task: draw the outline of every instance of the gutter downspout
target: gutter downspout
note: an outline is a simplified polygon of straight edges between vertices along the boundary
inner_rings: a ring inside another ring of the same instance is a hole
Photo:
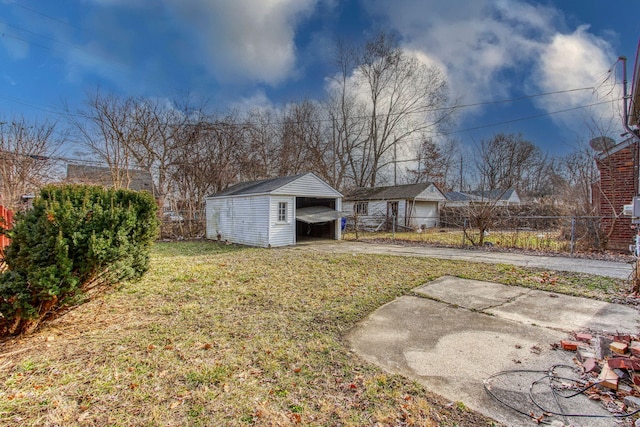
[[[631,129],[628,123],[628,106],[627,83],[627,71],[626,67],[627,59],[624,55],[617,58],[622,62],[623,66],[622,75],[623,73],[623,126],[625,130],[633,136],[638,144],[636,146],[636,153],[634,161],[635,165],[635,170],[638,178],[634,184],[636,196],[640,191],[640,176],[639,165],[640,161],[639,157],[640,137],[637,130]]]
[[[620,56],[619,59],[623,64],[623,126],[627,132],[631,133],[638,143],[636,145],[636,153],[634,161],[636,168],[637,177],[635,193],[638,195],[640,187],[640,174],[638,170],[640,163],[640,137],[637,130],[631,129],[628,123],[627,82],[627,77],[626,64],[627,58],[624,56]],[[633,285],[632,288],[633,293],[636,294],[640,291],[640,257],[638,253],[638,244],[640,237],[639,230],[636,230],[635,245],[636,250],[633,252],[636,258],[634,276],[632,280]]]

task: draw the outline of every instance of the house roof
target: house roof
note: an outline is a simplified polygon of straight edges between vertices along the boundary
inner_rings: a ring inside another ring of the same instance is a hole
[[[309,172],[290,176],[272,178],[255,181],[239,183],[232,186],[220,192],[206,196],[209,198],[230,197],[269,194],[275,193],[277,194],[300,195],[322,197],[342,197],[342,195],[328,184],[313,173]]]
[[[453,192],[449,192],[445,193],[445,197],[450,201],[467,201],[472,200],[472,197],[468,194],[461,192],[455,191],[451,191]]]
[[[635,137],[631,137],[623,141],[606,150],[596,153],[595,158],[598,160],[603,160],[616,153],[632,145],[633,144],[637,143]]]
[[[516,190],[512,188],[507,190],[502,189],[481,191],[458,192],[456,191],[445,193],[447,200],[459,202],[460,201],[471,201],[494,200],[507,201],[515,195],[517,197]]]
[[[516,190],[512,188],[507,190],[501,189],[481,191],[474,191],[468,192],[480,199],[489,200],[507,200],[511,198],[515,191]]]
[[[299,174],[290,176],[272,178],[248,182],[244,182],[233,185],[222,191],[211,195],[209,197],[231,196],[244,195],[269,193],[307,174]]]
[[[365,200],[404,200],[417,198],[428,188],[434,185],[431,181],[426,183],[408,184],[404,185],[364,188],[359,188],[352,191],[345,196],[345,199],[354,201]],[[439,190],[436,191],[441,194]]]
[[[97,166],[72,164],[67,164],[67,179],[75,183],[99,185],[109,187],[113,187],[113,179],[109,168]],[[129,179],[128,188],[132,190],[153,192],[153,182],[151,174],[147,171],[134,169],[130,169],[126,171]]]

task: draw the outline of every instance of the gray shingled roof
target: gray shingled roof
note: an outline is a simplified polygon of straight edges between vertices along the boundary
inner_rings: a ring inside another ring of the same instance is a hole
[[[477,191],[461,192],[455,191],[446,193],[445,196],[449,201],[463,201],[502,200],[506,201],[512,196],[515,190],[513,189],[503,190],[499,189],[497,190]]]
[[[67,179],[72,182],[84,184],[101,185],[107,187],[113,187],[113,181],[110,169],[106,167],[72,164],[67,164]],[[132,169],[127,170],[129,181],[129,188],[138,191],[146,191],[153,192],[153,180],[151,174],[147,171]]]
[[[513,189],[503,190],[505,189],[496,189],[498,190],[474,191],[469,192],[469,193],[486,200],[508,200],[511,196],[515,190]]]
[[[468,194],[461,192],[455,191],[445,193],[446,200],[453,201],[467,201],[471,200],[471,196]]]
[[[359,188],[348,193],[345,197],[346,200],[356,201],[363,200],[409,200],[415,198],[426,189],[433,184],[430,182],[426,183],[422,183],[393,186],[365,188]]]
[[[305,175],[305,173],[301,174],[290,176],[265,179],[256,181],[246,182],[236,184],[222,191],[208,196],[209,197],[234,196],[239,195],[262,194],[269,193]]]

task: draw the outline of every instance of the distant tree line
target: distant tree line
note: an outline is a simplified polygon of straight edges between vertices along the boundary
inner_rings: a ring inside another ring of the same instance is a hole
[[[552,157],[519,134],[498,133],[467,148],[459,141],[445,136],[455,120],[456,106],[450,99],[445,75],[437,66],[425,64],[403,50],[392,35],[380,33],[360,47],[338,42],[335,48],[335,71],[327,80],[327,97],[322,100],[304,100],[270,108],[259,108],[246,112],[212,113],[201,103],[189,98],[178,100],[121,96],[98,89],[88,95],[82,109],[75,111],[67,108],[66,119],[57,122],[31,123],[22,118],[0,120],[0,203],[9,207],[17,207],[21,195],[35,191],[57,175],[53,163],[45,159],[54,158],[69,140],[80,146],[95,160],[109,168],[115,188],[128,188],[128,170],[139,169],[149,171],[153,178],[154,191],[162,206],[186,212],[199,212],[205,197],[238,182],[311,171],[341,191],[359,187],[433,181],[444,191],[480,189],[485,190],[515,188],[522,198],[554,198],[573,214],[589,214],[591,185],[598,176],[589,149],[575,150],[566,156]]]

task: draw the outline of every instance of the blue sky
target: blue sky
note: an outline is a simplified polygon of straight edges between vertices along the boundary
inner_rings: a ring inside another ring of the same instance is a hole
[[[331,66],[332,51],[337,36],[358,43],[381,30],[396,32],[405,50],[429,64],[439,66],[447,76],[453,97],[462,105],[479,104],[460,109],[451,136],[469,145],[500,132],[519,133],[551,154],[563,154],[590,139],[594,133],[604,133],[620,141],[620,98],[621,67],[615,62],[620,55],[627,56],[630,81],[640,34],[640,2],[636,0],[562,0],[538,2],[519,0],[171,0],[0,0],[0,118],[22,115],[38,120],[59,119],[63,101],[73,110],[81,107],[85,94],[99,88],[124,95],[175,98],[187,93],[208,100],[208,106],[217,110],[281,105],[285,102],[324,98],[327,77],[334,71]],[[551,92],[556,95],[531,96]],[[519,101],[491,103],[523,98]]]

